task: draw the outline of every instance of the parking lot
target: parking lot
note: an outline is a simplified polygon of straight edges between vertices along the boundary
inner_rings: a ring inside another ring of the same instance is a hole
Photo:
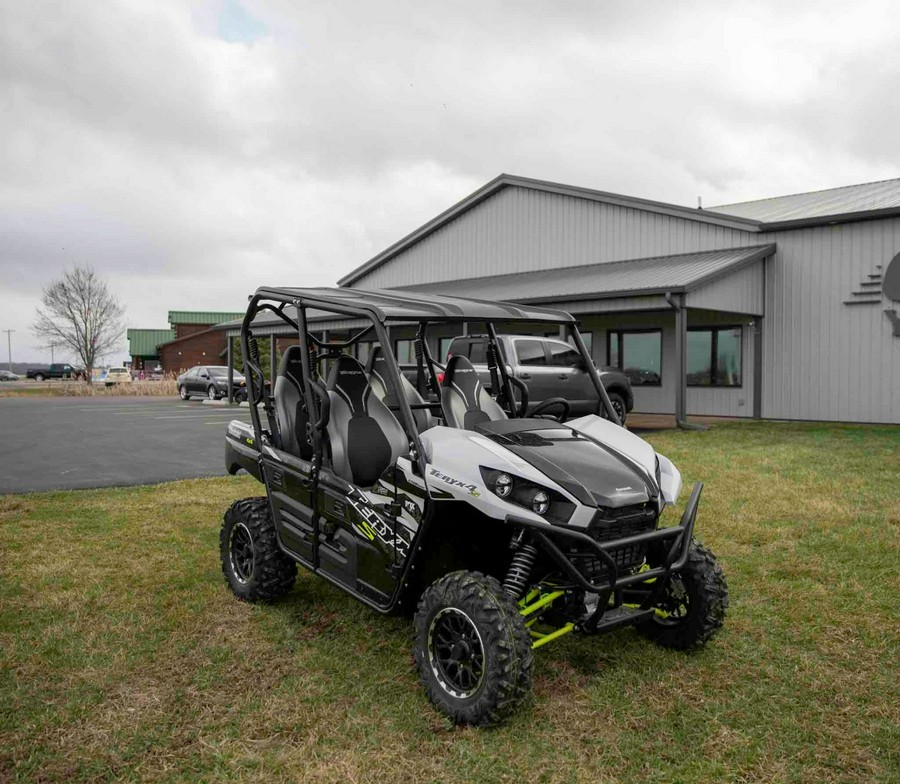
[[[248,408],[207,405],[199,401],[183,402],[176,398],[128,397],[13,397],[0,399],[0,430],[4,443],[4,454],[0,469],[0,493],[133,485],[224,474],[223,439],[226,423],[233,418],[249,421]]]

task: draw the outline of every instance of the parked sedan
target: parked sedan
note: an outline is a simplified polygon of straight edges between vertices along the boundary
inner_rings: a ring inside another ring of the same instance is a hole
[[[228,366],[196,366],[177,377],[177,386],[179,394],[182,400],[186,400],[195,395],[202,395],[211,400],[216,400],[227,395],[228,381]],[[238,399],[246,398],[246,382],[244,376],[238,372],[234,370],[233,379],[235,395]]]
[[[20,376],[7,370],[0,370],[0,381],[18,381]]]
[[[110,387],[116,384],[128,384],[132,383],[132,378],[129,370],[124,367],[111,367],[107,372],[104,381],[106,387]]]

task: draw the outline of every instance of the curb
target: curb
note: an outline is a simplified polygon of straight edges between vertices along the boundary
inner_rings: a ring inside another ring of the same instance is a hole
[[[219,400],[211,400],[207,398],[202,401],[202,404],[207,405],[225,407],[225,406],[236,407],[242,407],[249,408],[249,402],[242,402],[238,404],[234,403],[230,404],[225,399]]]

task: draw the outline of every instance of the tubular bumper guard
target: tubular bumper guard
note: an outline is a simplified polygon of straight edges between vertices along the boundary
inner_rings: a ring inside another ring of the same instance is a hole
[[[702,482],[697,482],[694,486],[679,525],[650,531],[613,540],[599,542],[584,533],[560,526],[538,523],[511,515],[504,518],[507,523],[524,527],[530,531],[535,541],[555,561],[562,571],[580,587],[586,591],[608,595],[617,590],[658,578],[655,589],[644,603],[648,607],[663,587],[669,574],[683,568],[687,561],[696,516],[703,487]],[[617,566],[609,551],[637,544],[646,544],[658,541],[672,542],[663,564],[637,573],[619,577]],[[585,576],[552,539],[563,538],[578,544],[604,561],[608,568],[608,580],[596,584]]]

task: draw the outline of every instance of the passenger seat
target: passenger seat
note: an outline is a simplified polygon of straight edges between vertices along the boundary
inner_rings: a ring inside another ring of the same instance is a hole
[[[302,347],[298,345],[289,346],[282,357],[275,383],[274,393],[276,416],[281,438],[282,449],[287,452],[304,460],[312,460],[313,450],[307,431],[307,425],[309,418],[303,382],[302,363]]]
[[[395,394],[388,392],[389,387],[387,379],[386,363],[381,345],[375,345],[370,352],[366,365],[366,371],[374,393],[386,406],[395,408],[400,405]],[[425,401],[410,381],[401,372],[400,377],[401,390],[410,405],[423,405]],[[428,409],[413,409],[412,413],[419,434],[434,425],[434,419]]]
[[[374,394],[363,367],[356,359],[347,355],[342,355],[333,363],[326,386],[330,402],[330,413],[327,429],[331,449],[332,467],[336,474],[361,487],[371,487],[389,466],[395,463],[398,457],[408,453],[409,447],[406,433],[384,403]]]

